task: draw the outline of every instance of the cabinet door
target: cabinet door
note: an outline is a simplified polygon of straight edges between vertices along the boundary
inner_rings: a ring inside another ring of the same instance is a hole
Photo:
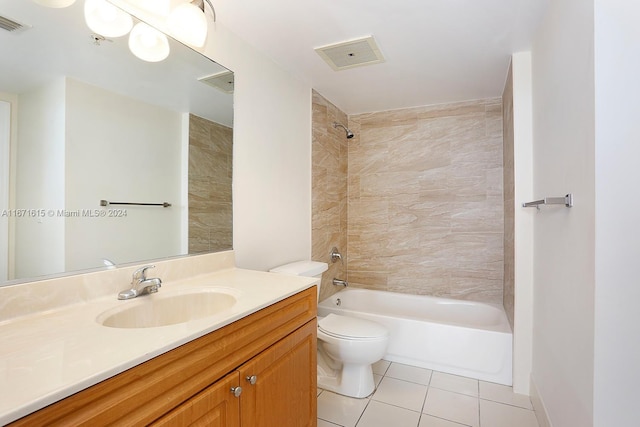
[[[215,383],[153,423],[152,426],[164,426],[168,427],[179,426],[225,427],[240,427],[240,413],[239,398],[234,395],[232,388],[239,386],[239,377],[237,372],[233,372]]]
[[[240,380],[243,390],[240,401],[241,407],[241,423],[243,427],[269,426],[288,427],[317,426],[317,412],[316,341],[317,327],[314,319],[255,357],[239,368]]]

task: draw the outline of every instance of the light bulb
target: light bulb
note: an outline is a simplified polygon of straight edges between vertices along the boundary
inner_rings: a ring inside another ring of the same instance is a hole
[[[85,19],[87,24],[92,31],[106,37],[119,37],[128,33],[133,26],[133,21],[130,15],[104,0],[86,0],[84,8]]]
[[[75,1],[76,0],[32,0],[36,3],[46,7],[55,8],[64,8],[72,5]]]
[[[129,0],[129,3],[136,7],[152,13],[158,15],[166,17],[169,13],[171,0]]]
[[[164,60],[170,54],[170,47],[166,35],[144,23],[140,22],[133,27],[129,36],[129,47],[133,54],[144,61],[151,62],[158,62]]]
[[[178,6],[172,10],[169,16],[168,22],[171,33],[179,40],[192,46],[199,47],[203,47],[207,36],[207,20],[203,11],[196,6],[190,3],[185,3]]]

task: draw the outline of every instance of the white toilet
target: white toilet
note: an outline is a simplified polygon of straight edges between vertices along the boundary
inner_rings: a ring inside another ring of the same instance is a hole
[[[359,398],[367,397],[374,391],[375,387],[371,365],[381,359],[385,354],[388,341],[388,330],[382,324],[354,317],[332,314],[325,317],[318,317],[318,358],[318,387],[344,395]],[[269,271],[284,274],[321,278],[322,273],[328,269],[327,263],[311,261],[300,261],[280,266]],[[320,290],[318,286],[318,297]]]

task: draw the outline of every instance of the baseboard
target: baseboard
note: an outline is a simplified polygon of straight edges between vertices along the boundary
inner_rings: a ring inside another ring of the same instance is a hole
[[[538,423],[539,427],[552,427],[546,408],[537,388],[532,375],[530,378],[530,397]]]

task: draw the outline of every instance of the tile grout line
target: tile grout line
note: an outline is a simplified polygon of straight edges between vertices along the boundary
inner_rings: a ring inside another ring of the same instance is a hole
[[[531,409],[521,406],[514,404],[504,402],[497,400],[486,398],[479,397],[480,400],[482,400],[491,402],[508,406],[520,409],[531,411],[533,412],[533,409]]]
[[[432,369],[429,375],[429,379],[426,386],[427,386],[426,393],[425,391],[425,396],[420,413],[420,414],[418,421],[418,425],[415,427],[419,427],[423,416],[425,414],[424,410],[425,410],[427,395],[428,397],[429,390],[431,386],[431,381],[433,377],[433,371]]]
[[[402,378],[398,378],[390,376],[386,376],[382,378],[389,378],[397,380],[406,382],[412,384],[420,385],[425,386],[429,386],[429,384],[426,384],[418,382],[407,380]]]
[[[479,393],[479,389],[478,391],[478,408],[477,412],[478,422],[478,427],[482,427],[481,414],[480,415],[481,409]]]
[[[480,383],[478,379],[477,384],[477,395],[478,409],[477,413],[478,419],[478,427],[482,427],[481,422],[481,416],[480,411],[481,413],[480,404],[480,389],[479,391]]]
[[[367,397],[367,401],[368,401],[354,425],[354,427],[357,427],[362,418],[372,399],[368,398]],[[375,394],[375,391],[374,392]]]
[[[430,386],[428,387],[432,387],[435,389],[448,392],[457,394],[469,397],[474,397],[480,399],[480,396],[478,395],[474,395],[446,389],[434,386]],[[483,399],[486,400],[491,400],[489,399]]]
[[[436,371],[431,370],[426,384],[415,382],[402,378],[398,378],[388,375],[389,370],[394,362],[390,362],[386,367],[382,374],[376,374],[381,376],[381,379],[372,393],[366,398],[367,402],[363,409],[360,413],[354,425],[357,427],[362,420],[364,414],[372,401],[414,413],[418,412],[418,422],[416,427],[419,427],[422,420],[425,415],[454,423],[463,427],[473,427],[466,424],[444,418],[424,412],[426,407],[426,400],[429,394],[431,388],[444,391],[451,393],[476,399],[478,403],[478,411],[477,409],[478,422],[477,427],[482,427],[481,414],[481,409],[480,405],[481,401],[491,402],[496,404],[505,406],[530,412],[535,412],[529,408],[491,398],[485,398],[480,396],[480,381],[476,381],[476,389],[477,395],[472,395],[437,387],[432,385],[433,376]],[[427,386],[421,407],[418,411],[373,398],[384,378],[389,378],[398,381],[421,386]],[[340,427],[345,427],[320,418],[318,418],[324,421]],[[321,389],[318,397],[327,390]]]
[[[370,403],[372,401],[385,405],[400,409],[415,413],[421,414],[421,412],[404,407],[393,404],[386,402],[378,400],[372,399],[368,399]]]

